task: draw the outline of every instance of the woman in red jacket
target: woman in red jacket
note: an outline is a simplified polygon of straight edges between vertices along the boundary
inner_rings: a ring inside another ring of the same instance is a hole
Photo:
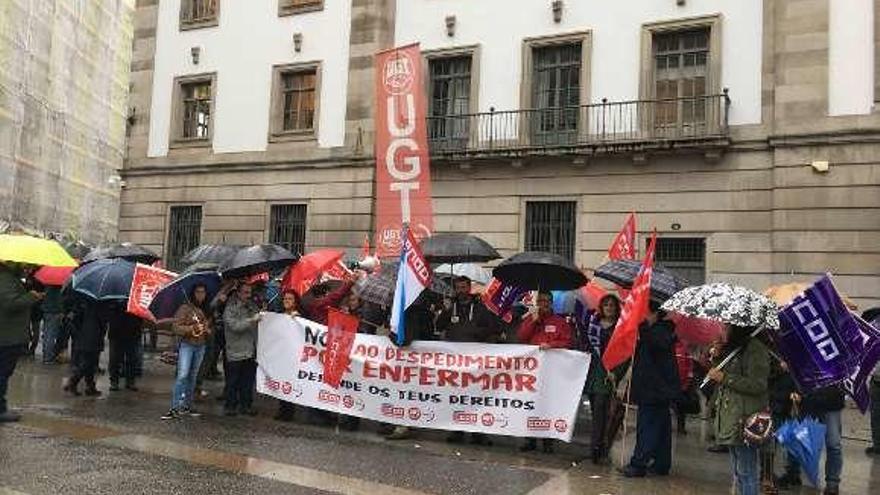
[[[548,292],[539,292],[537,299],[537,311],[525,315],[517,333],[519,342],[523,344],[538,345],[542,351],[554,348],[567,349],[571,346],[573,333],[571,327],[565,319],[552,313],[552,294]],[[538,441],[534,438],[528,438],[524,446],[520,450],[525,452],[536,450]],[[553,439],[543,439],[543,452],[552,454],[553,448]]]

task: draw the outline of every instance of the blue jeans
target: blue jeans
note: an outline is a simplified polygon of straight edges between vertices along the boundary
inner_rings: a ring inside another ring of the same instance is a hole
[[[667,474],[671,467],[672,456],[671,419],[670,406],[667,402],[660,404],[639,404],[637,413],[636,432],[636,443],[630,465],[637,470],[644,471],[650,466],[654,472],[661,474]]]
[[[747,445],[730,446],[730,451],[731,467],[733,471],[737,495],[759,495],[760,488],[758,458],[759,448]]]
[[[176,378],[174,386],[171,407],[176,410],[187,408],[192,406],[197,374],[204,356],[205,350],[205,345],[194,345],[181,340],[178,349],[178,356]]]
[[[43,317],[42,340],[42,359],[44,364],[54,363],[57,357],[57,341],[60,335],[63,322],[63,315],[60,313],[45,313]]]
[[[839,488],[843,466],[842,443],[842,411],[833,411],[825,413],[823,418],[818,418],[826,425],[825,448],[826,452],[825,469],[825,478],[826,488],[834,489]],[[788,457],[786,470],[789,475],[800,476],[800,467],[795,459]]]

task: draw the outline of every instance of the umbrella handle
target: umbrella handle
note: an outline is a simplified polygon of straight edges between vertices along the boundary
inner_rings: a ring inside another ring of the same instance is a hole
[[[745,345],[739,347],[733,351],[720,362],[719,365],[715,366],[714,369],[721,370],[737,355],[744,349]],[[701,391],[711,380],[707,375],[703,380],[699,387]],[[763,327],[759,327],[750,334],[750,338],[753,338],[765,329]],[[774,357],[780,358],[774,354]]]

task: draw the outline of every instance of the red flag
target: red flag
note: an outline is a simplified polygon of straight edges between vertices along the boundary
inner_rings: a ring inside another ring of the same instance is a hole
[[[615,368],[633,356],[638,335],[638,329],[648,312],[650,295],[650,287],[654,262],[654,255],[656,236],[656,231],[653,232],[642,266],[633,284],[633,288],[625,300],[620,317],[602,359],[605,369],[610,370]]]
[[[423,81],[422,58],[418,44],[414,44],[376,53],[375,145],[376,167],[375,244],[380,257],[398,257],[404,240],[400,236],[403,225],[407,223],[419,241],[432,234],[433,222],[431,185],[427,133],[427,101]]]
[[[129,298],[127,304],[127,312],[146,320],[155,321],[155,318],[148,308],[159,289],[177,277],[176,273],[150,266],[138,263],[133,274]]]
[[[635,214],[631,213],[625,222],[620,232],[618,233],[609,249],[608,254],[609,259],[613,260],[624,259],[632,260],[636,258],[635,242],[636,226]]]
[[[323,381],[334,388],[338,388],[342,378],[350,363],[350,354],[355,338],[359,324],[358,318],[330,307],[328,314],[327,336],[324,363]]]
[[[365,237],[364,242],[362,248],[361,256],[361,260],[362,260],[370,256],[370,244],[369,235],[365,233]]]

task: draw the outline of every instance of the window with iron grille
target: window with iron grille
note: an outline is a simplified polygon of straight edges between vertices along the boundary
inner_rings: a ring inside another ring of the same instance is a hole
[[[582,42],[533,48],[532,101],[533,110],[531,123],[533,138],[540,144],[552,144],[569,142],[576,137],[580,99]]]
[[[306,227],[306,219],[307,207],[303,204],[286,204],[284,205],[275,205],[271,206],[270,223],[269,242],[283,247],[295,254],[303,254],[305,249]]]
[[[179,270],[179,261],[185,254],[199,245],[201,232],[202,206],[172,206],[170,210],[167,249],[165,258],[166,266],[173,270]]]
[[[282,112],[282,131],[308,131],[314,128],[316,86],[317,73],[316,69],[311,69],[286,72],[281,74],[281,86],[283,107]]]
[[[653,39],[655,97],[658,101],[656,106],[654,120],[657,127],[691,127],[704,124],[706,120],[706,99],[701,97],[707,95],[710,51],[710,28],[700,28],[671,32],[655,33]]]
[[[469,123],[467,115],[470,111],[471,95],[471,71],[472,57],[470,55],[429,59],[429,99],[430,103],[429,114],[429,138],[433,147],[450,148],[461,148],[468,142]]]
[[[181,7],[180,18],[182,26],[192,25],[211,24],[217,20],[218,8],[218,0],[181,0]]]
[[[310,12],[319,10],[323,10],[324,0],[279,0],[279,15],[289,15]]]
[[[668,238],[658,237],[655,252],[655,261],[657,265],[671,271],[694,285],[699,285],[705,283],[705,238]]]
[[[203,80],[194,82],[184,83],[180,86],[182,117],[181,137],[186,140],[206,140],[211,138],[211,128],[210,124],[212,100],[212,80]]]
[[[525,240],[524,250],[529,251],[542,251],[558,254],[574,262],[576,231],[576,201],[536,201],[526,203]]]

